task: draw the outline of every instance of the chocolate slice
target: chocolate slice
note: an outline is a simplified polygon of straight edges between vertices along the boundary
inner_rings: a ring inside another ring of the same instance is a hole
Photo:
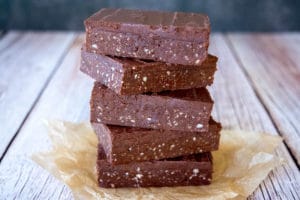
[[[131,187],[162,187],[166,186],[170,187],[175,186],[190,186],[207,185],[211,183],[212,173],[212,158],[211,153],[205,153],[162,160],[150,162],[150,161],[117,165],[112,165],[106,161],[106,157],[101,145],[98,146],[98,159],[97,163],[98,179],[99,186],[108,188]]]
[[[137,95],[119,95],[98,82],[95,82],[90,103],[91,111],[91,122],[100,122],[105,124],[135,127],[146,128],[195,132],[208,132],[208,124],[212,110],[213,102],[207,90],[204,88],[170,91],[166,91],[158,93],[143,94]]]
[[[85,21],[86,35],[86,41],[87,51],[101,54],[124,57],[128,57],[166,62],[169,63],[187,65],[200,65],[207,58],[207,51],[209,43],[210,25],[208,16],[203,14],[175,12],[147,11],[140,10],[112,9],[104,8],[90,17]]]
[[[158,92],[166,90],[173,90],[195,88],[204,87],[213,83],[213,76],[216,70],[217,57],[210,55],[208,55],[207,59],[203,62],[201,66],[189,66],[170,64],[159,62],[117,57],[111,57],[87,52],[83,46],[81,53],[81,71],[87,74],[97,81],[98,81],[105,85],[116,93],[124,95],[135,94],[139,94],[147,92]]]
[[[218,150],[221,126],[220,124],[211,119],[209,125],[209,131],[201,133],[197,132],[193,132],[171,131],[139,128],[125,127],[121,126],[107,125],[100,123],[93,123],[92,125],[97,135],[107,157],[109,162],[113,164],[124,164],[132,162],[139,162],[169,158],[193,154]]]

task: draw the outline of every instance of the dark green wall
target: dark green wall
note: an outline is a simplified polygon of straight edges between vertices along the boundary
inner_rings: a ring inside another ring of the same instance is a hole
[[[0,21],[1,29],[31,29],[44,30],[48,29],[55,30],[83,30],[83,20],[96,11],[103,7],[116,7],[133,8],[162,10],[200,12],[207,13],[210,17],[213,31],[279,31],[300,30],[300,0],[119,0],[33,0],[0,0]]]

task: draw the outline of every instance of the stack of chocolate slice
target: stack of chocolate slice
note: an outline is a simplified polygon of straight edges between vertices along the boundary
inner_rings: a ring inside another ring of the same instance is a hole
[[[86,33],[86,43],[82,49],[81,71],[87,74],[96,80],[91,97],[91,123],[99,139],[97,168],[98,172],[98,182],[101,187],[133,187],[202,185],[211,183],[212,173],[212,156],[210,152],[218,149],[221,126],[210,117],[213,106],[213,101],[205,87],[213,83],[213,78],[216,68],[217,57],[208,54],[210,27],[209,20],[206,15],[191,13],[147,11],[119,9],[103,9],[90,17],[85,21]]]

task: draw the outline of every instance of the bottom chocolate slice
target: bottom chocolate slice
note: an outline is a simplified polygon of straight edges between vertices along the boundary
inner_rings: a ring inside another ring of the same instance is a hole
[[[211,183],[212,173],[212,157],[211,153],[203,153],[169,159],[154,161],[150,162],[150,161],[117,165],[112,165],[106,161],[106,157],[103,148],[99,144],[98,151],[98,159],[97,163],[98,179],[99,186],[108,188],[129,187],[157,187],[188,186],[207,185]]]
[[[161,130],[141,128],[107,125],[100,123],[92,123],[93,128],[97,135],[109,162],[113,164],[124,164],[132,162],[139,162],[151,160],[157,160],[181,156],[198,153],[214,151],[218,149],[220,136],[221,125],[210,118],[208,132],[189,132],[179,131]]]

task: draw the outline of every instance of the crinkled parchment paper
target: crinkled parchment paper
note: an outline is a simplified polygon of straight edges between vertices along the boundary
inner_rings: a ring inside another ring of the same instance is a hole
[[[220,150],[213,153],[214,161],[214,168],[213,181],[211,185],[207,186],[174,187],[154,188],[143,188],[135,189],[131,188],[115,189],[104,189],[97,186],[95,162],[96,162],[96,155],[97,139],[89,123],[84,123],[78,124],[60,121],[45,122],[52,142],[53,147],[51,151],[44,153],[38,153],[33,156],[33,160],[52,174],[57,178],[69,186],[73,193],[75,199],[181,199],[209,199],[213,200],[224,199],[243,199],[251,194],[263,179],[265,179],[270,171],[280,164],[280,159],[274,153],[274,149],[282,142],[280,137],[261,133],[223,130],[221,134]]]

